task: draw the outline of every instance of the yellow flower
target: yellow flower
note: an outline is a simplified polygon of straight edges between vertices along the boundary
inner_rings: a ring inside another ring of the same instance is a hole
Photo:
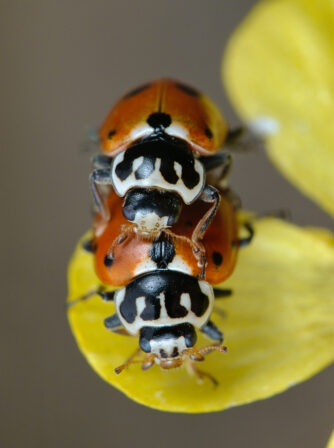
[[[334,430],[331,434],[330,438],[326,447],[327,448],[334,448]]]
[[[241,251],[235,272],[222,287],[234,289],[234,293],[231,299],[217,301],[213,319],[224,332],[229,350],[227,354],[211,353],[203,364],[203,369],[213,375],[219,382],[217,388],[207,379],[201,385],[182,368],[165,372],[156,366],[144,373],[138,365],[131,366],[119,376],[113,372],[139,346],[136,339],[107,332],[103,325],[103,319],[113,313],[113,304],[103,303],[98,296],[94,296],[69,308],[69,320],[80,349],[91,365],[101,377],[138,402],[161,410],[179,412],[206,412],[218,410],[268,397],[312,376],[334,361],[334,234],[323,229],[303,229],[273,218],[262,218],[255,223],[256,238],[249,247]],[[330,213],[334,213],[334,178],[331,174],[334,158],[334,131],[330,119],[334,114],[331,82],[334,63],[331,59],[331,51],[334,34],[334,2],[290,1],[279,0],[260,3],[231,38],[224,68],[226,84],[236,106],[245,120],[268,126],[273,133],[268,140],[270,156],[291,180],[325,207]],[[95,289],[100,283],[95,274],[92,257],[82,249],[80,241],[69,266],[69,302]]]
[[[258,127],[266,127],[271,134],[268,142],[269,156],[282,173],[301,190],[319,203],[326,211],[334,216],[334,128],[333,123],[334,101],[334,1],[292,0],[273,0],[259,3],[236,31],[228,45],[223,65],[223,71],[226,85],[232,101],[242,118]]]

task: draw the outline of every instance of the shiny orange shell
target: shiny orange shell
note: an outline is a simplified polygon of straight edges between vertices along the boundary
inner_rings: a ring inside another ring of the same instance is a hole
[[[141,86],[133,90],[126,95],[113,107],[99,131],[102,151],[109,156],[114,156],[131,145],[134,141],[152,134],[154,130],[147,122],[150,115],[154,113],[162,113],[170,116],[170,124],[163,130],[169,135],[186,140],[195,152],[205,155],[215,152],[223,145],[228,129],[227,125],[219,110],[209,98],[193,88],[175,80],[167,79],[160,79]]]
[[[134,227],[122,216],[122,199],[113,192],[108,196],[108,205],[110,209],[111,220],[105,225],[99,216],[95,223],[95,237],[94,242],[96,246],[95,259],[95,269],[98,276],[103,283],[115,286],[124,286],[137,275],[154,269],[154,264],[151,260],[149,253],[152,246],[152,240],[146,239],[138,235],[131,229],[127,238],[115,245],[113,250],[114,260],[110,267],[105,264],[105,258],[110,249],[113,242],[120,234],[122,225],[132,228]],[[222,195],[222,199],[217,214],[208,229],[203,240],[207,258],[206,279],[211,285],[219,284],[231,275],[235,266],[237,255],[238,226],[235,209],[226,196]],[[184,206],[178,222],[170,229],[176,236],[170,238],[174,245],[176,254],[174,258],[178,257],[178,263],[183,265],[187,274],[200,277],[200,269],[194,256],[190,242],[179,237],[191,238],[193,230],[200,219],[208,209],[208,204],[197,201],[194,205]]]

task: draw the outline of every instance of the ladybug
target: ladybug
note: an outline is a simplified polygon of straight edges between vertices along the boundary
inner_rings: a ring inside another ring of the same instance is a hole
[[[163,132],[167,135],[186,141],[194,152],[205,155],[209,155],[215,152],[221,147],[228,132],[227,124],[217,108],[209,99],[194,88],[172,79],[160,79],[136,88],[128,93],[116,104],[107,117],[100,130],[99,134],[103,153],[110,157],[114,156],[132,145],[134,141],[148,137],[155,133]]]
[[[216,213],[220,202],[219,191],[212,185],[207,184],[206,176],[216,185],[226,178],[231,164],[231,156],[225,149],[218,151],[224,144],[227,149],[231,142],[235,141],[238,133],[229,131],[225,120],[216,106],[204,95],[195,89],[176,80],[168,79],[161,79],[141,86],[128,93],[116,104],[107,117],[99,132],[102,154],[96,156],[90,179],[91,188],[96,205],[105,221],[109,220],[109,210],[102,190],[106,187],[112,188],[124,200],[122,208],[124,216],[131,225],[124,232],[134,229],[146,238],[155,239],[164,229],[171,228],[178,221],[183,205],[190,205],[199,200],[211,205],[203,216],[199,216],[191,237],[195,254],[204,272],[205,258],[201,241]]]
[[[205,214],[209,206],[204,203],[196,203],[184,207],[178,221],[171,229],[171,233],[163,233],[153,240],[146,239],[132,229],[123,236],[121,229],[127,223],[122,211],[122,199],[112,191],[107,198],[107,204],[112,217],[106,224],[101,215],[97,215],[94,225],[94,239],[88,244],[95,250],[95,271],[102,282],[109,285],[118,286],[124,286],[135,277],[149,271],[153,271],[157,269],[168,269],[183,272],[195,277],[201,277],[201,270],[193,253],[191,236],[193,231],[193,227],[201,215]],[[207,260],[205,280],[213,285],[221,283],[229,277],[233,271],[237,258],[237,254],[240,243],[238,235],[239,231],[235,206],[231,202],[228,191],[220,190],[221,199],[218,210],[202,241],[207,256]]]
[[[194,222],[202,211],[195,204],[183,208],[179,221],[172,228],[172,234],[162,234],[152,242],[134,232],[125,239],[117,242],[112,258],[110,248],[125,219],[119,206],[121,199],[113,192],[109,194],[107,202],[112,219],[106,225],[101,216],[97,217],[94,228],[95,236],[85,247],[94,252],[96,274],[105,285],[123,286],[119,289],[111,292],[99,291],[103,299],[115,301],[116,313],[105,319],[105,327],[111,331],[139,337],[139,347],[145,354],[141,367],[146,370],[155,363],[166,369],[179,367],[187,357],[192,361],[203,361],[204,355],[214,350],[225,352],[227,347],[222,346],[223,334],[210,319],[214,304],[215,297],[223,297],[231,294],[231,290],[215,290],[212,285],[220,283],[230,276],[235,266],[239,246],[249,243],[253,234],[250,226],[250,234],[247,238],[239,239],[238,234],[239,229],[236,217],[236,210],[229,197],[228,190],[221,191],[222,199],[216,215],[203,240],[203,244],[208,255],[208,264],[205,280],[201,279],[200,270],[191,249],[190,230]],[[196,329],[200,331],[216,343],[199,349],[195,347],[197,338]],[[130,359],[115,371],[119,373],[132,362],[140,362]],[[215,381],[210,375],[201,372],[191,364],[194,372]]]
[[[116,313],[105,320],[106,327],[111,330],[117,329],[120,325],[132,336],[139,336],[139,347],[146,354],[142,366],[146,370],[155,363],[166,369],[181,366],[185,357],[195,360],[203,360],[203,353],[194,347],[197,339],[196,328],[200,330],[220,345],[223,337],[220,331],[209,318],[213,310],[214,294],[212,286],[207,282],[181,272],[166,269],[151,271],[141,275],[132,280],[129,284],[115,292],[113,299],[115,303]],[[211,350],[225,351],[227,349],[221,345],[210,346]],[[128,362],[116,369],[116,373],[120,373],[129,363]]]

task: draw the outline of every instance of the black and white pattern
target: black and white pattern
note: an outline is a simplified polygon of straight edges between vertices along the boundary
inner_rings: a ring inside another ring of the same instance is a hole
[[[174,193],[168,191],[152,188],[132,188],[126,195],[123,206],[123,214],[126,219],[135,224],[142,234],[146,234],[150,235],[155,233],[159,233],[163,228],[171,227],[178,220],[182,207],[182,201],[180,197]]]
[[[201,193],[204,187],[205,181],[205,174],[203,166],[201,162],[194,158],[193,152],[189,149],[185,143],[180,141],[176,144],[171,143],[163,139],[149,139],[146,141],[131,147],[117,155],[113,161],[112,170],[111,174],[113,186],[118,195],[122,197],[132,188],[157,188],[178,193],[186,204],[192,203]]]
[[[188,323],[177,324],[177,325],[158,327],[142,327],[140,331],[139,344],[142,350],[147,353],[153,353],[158,357],[154,360],[159,364],[159,359],[173,358],[182,355],[183,351],[195,345],[197,338],[196,332],[194,326]]]
[[[124,327],[131,335],[137,335],[140,329],[147,326],[158,327],[176,325],[184,323],[188,323],[199,329],[208,321],[213,307],[214,295],[212,287],[206,282],[197,280],[196,278],[183,273],[169,270],[157,270],[140,276],[136,278],[125,287],[115,292],[115,302],[116,310]]]

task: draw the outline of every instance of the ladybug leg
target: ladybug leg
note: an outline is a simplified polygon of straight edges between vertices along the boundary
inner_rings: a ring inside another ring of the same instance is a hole
[[[134,360],[134,358],[140,354],[141,350],[142,349],[138,348],[130,356],[122,365],[114,369],[115,373],[118,374],[119,374],[126,368],[131,364],[139,363],[145,366],[146,359],[144,357],[144,360]],[[152,366],[154,362],[154,359],[153,359],[151,364],[146,367],[146,369]],[[153,356],[149,355],[150,358],[153,358],[151,357]]]
[[[205,276],[206,257],[204,245],[201,242],[208,227],[211,223],[216,213],[220,203],[221,198],[219,193],[217,189],[210,185],[206,185],[200,197],[204,202],[212,203],[212,205],[197,224],[192,234],[192,240],[195,245],[197,249],[194,250],[194,255],[198,260],[202,270],[200,278],[204,278]]]
[[[201,241],[195,241],[191,238],[181,235],[176,234],[172,231],[169,229],[163,229],[162,232],[163,233],[170,236],[173,239],[186,242],[188,244],[192,247],[193,253],[195,257],[198,261],[198,264],[201,269],[200,277],[201,279],[205,278],[206,258],[205,252],[206,254],[205,248]]]
[[[264,149],[263,139],[256,133],[245,127],[240,127],[230,130],[227,136],[222,150],[210,156],[201,156],[199,159],[205,168],[209,183],[218,184],[216,183],[221,182],[227,178],[230,172],[232,165],[232,157],[230,153],[239,152],[252,151],[258,149]]]
[[[96,289],[89,291],[85,294],[67,303],[67,307],[68,309],[75,305],[79,303],[87,300],[95,295],[99,295],[104,301],[113,301],[114,295],[114,291],[105,291],[105,287],[101,285],[101,286]]]
[[[207,262],[206,261],[206,253],[205,246],[200,241],[196,241],[195,244],[195,249],[193,249],[194,256],[195,256],[198,261],[198,264],[201,269],[200,277],[198,278],[203,279],[205,278],[205,271]]]
[[[224,151],[219,151],[219,152],[210,156],[201,156],[199,159],[202,164],[207,172],[215,169],[219,168],[223,170],[223,174],[222,174],[218,177],[221,177],[219,178],[226,177],[230,170],[232,163],[232,158],[230,154],[228,152]]]
[[[82,243],[82,248],[87,252],[91,253],[95,253],[97,248],[97,247],[94,241],[94,238],[87,240]]]
[[[186,242],[188,244],[192,247],[195,256],[197,260],[200,257],[196,254],[202,253],[205,254],[205,249],[204,245],[200,242],[195,242],[190,238],[186,236],[177,234],[174,233],[171,229],[165,228],[166,229],[162,229],[161,233],[164,234],[172,239]],[[202,275],[201,273],[201,278],[205,278]],[[203,266],[203,262],[202,264],[199,266]]]
[[[240,248],[248,246],[251,242],[254,236],[254,232],[255,234],[253,227],[250,222],[246,222],[243,224],[244,228],[248,231],[248,233],[247,237],[242,238],[238,239],[237,244],[238,247]]]
[[[115,300],[114,299],[114,297],[115,291],[99,291],[98,294],[102,299],[102,300],[107,302]]]
[[[223,319],[226,319],[228,315],[227,314],[225,311],[217,307],[215,307],[214,310],[215,313]]]
[[[188,371],[191,375],[195,375],[200,383],[203,383],[203,380],[206,378],[212,382],[215,387],[218,386],[219,382],[211,375],[208,373],[203,371],[197,367],[196,362],[192,361],[190,361],[185,365],[187,365],[187,369]]]
[[[230,289],[223,289],[213,288],[214,294],[216,299],[224,298],[229,297],[233,294],[233,291]]]
[[[194,249],[195,251],[196,247],[190,238],[187,237],[182,235],[175,234],[171,229],[167,228],[163,228],[161,231],[162,234],[164,234],[172,239],[176,239],[182,241],[184,241],[191,245]]]
[[[118,316],[117,313],[115,313],[105,319],[104,320],[104,325],[106,329],[115,333],[125,335],[129,335],[129,334],[125,329]]]
[[[280,219],[288,222],[292,221],[292,217],[291,210],[290,210],[286,208],[281,208],[283,209],[279,209],[262,213],[257,214],[256,216],[259,220],[259,218],[272,217]]]
[[[211,339],[220,343],[222,343],[223,339],[223,334],[214,323],[210,320],[200,329],[201,332]]]
[[[111,166],[112,158],[107,156],[103,154],[98,154],[94,156],[93,161],[93,169],[109,169],[110,171]]]
[[[109,209],[106,205],[102,194],[98,187],[102,185],[107,186],[111,186],[112,184],[110,169],[94,169],[90,175],[89,179],[90,183],[91,189],[95,203],[104,220],[108,221],[110,217]]]
[[[120,233],[115,241],[119,244],[123,243],[127,238],[129,235],[129,234],[134,232],[134,228],[133,224],[124,224],[121,226],[121,230]]]
[[[232,157],[227,151],[223,150],[219,152],[210,156],[204,156],[200,157],[200,161],[204,166],[206,173],[207,183],[215,185],[219,185],[223,188],[226,187],[226,180],[230,172],[232,165]]]
[[[86,133],[86,137],[84,141],[80,146],[81,146],[81,150],[82,152],[91,153],[96,152],[99,148],[100,141],[98,131],[98,129],[97,129],[91,128],[93,129],[88,129]]]
[[[224,144],[224,149],[235,151],[244,152],[253,151],[259,149],[264,149],[264,142],[263,140],[257,131],[243,126],[240,126],[236,128],[229,131]]]

